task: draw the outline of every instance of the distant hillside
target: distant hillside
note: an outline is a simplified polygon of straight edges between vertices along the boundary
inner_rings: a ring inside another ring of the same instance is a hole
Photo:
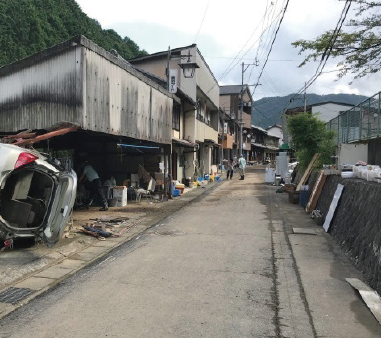
[[[108,51],[115,49],[123,58],[127,59],[147,54],[144,50],[140,50],[138,46],[131,40],[127,37],[121,38],[113,29],[103,30],[100,24],[94,19],[89,18],[81,9],[75,0],[0,0],[0,66],[11,63],[17,60],[21,59],[78,35],[84,35],[91,40]],[[111,9],[109,10],[117,10],[117,8]]]
[[[291,98],[295,98],[295,94],[291,94],[283,97],[271,97],[263,98],[255,102],[252,115],[252,123],[261,127],[266,128],[276,123],[280,124],[280,117],[285,107],[290,108],[298,107],[304,105],[304,101],[303,95],[298,95],[297,99],[290,103]],[[325,95],[307,94],[307,105],[330,101],[353,104],[356,105],[369,97],[359,95],[349,94],[331,94]]]

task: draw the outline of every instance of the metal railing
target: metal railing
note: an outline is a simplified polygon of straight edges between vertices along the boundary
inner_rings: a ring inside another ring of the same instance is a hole
[[[349,110],[341,113],[335,118],[326,123],[327,130],[331,130],[335,132],[335,141],[337,144],[344,143],[349,143],[381,137],[381,113],[380,109],[381,103],[381,91],[373,96],[357,105]]]

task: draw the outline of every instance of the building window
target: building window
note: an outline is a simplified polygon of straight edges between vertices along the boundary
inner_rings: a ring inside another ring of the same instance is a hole
[[[220,148],[216,147],[213,147],[212,152],[212,165],[217,165],[218,163],[219,154]]]
[[[211,117],[210,110],[208,109],[206,109],[206,113],[205,122],[209,127],[210,125],[210,121]]]
[[[176,104],[174,104],[173,109],[173,113],[172,128],[178,131],[180,131],[180,105]]]
[[[179,167],[184,167],[185,165],[185,156],[184,154],[180,154],[179,157]]]
[[[197,118],[196,116],[197,120],[198,120],[202,122],[204,122],[204,118],[202,114],[202,107],[200,103],[197,106]]]

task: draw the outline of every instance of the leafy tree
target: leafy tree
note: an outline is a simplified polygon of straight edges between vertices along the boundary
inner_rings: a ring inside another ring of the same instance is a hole
[[[326,130],[325,122],[319,119],[317,115],[313,115],[309,113],[302,113],[297,115],[288,117],[287,122],[288,129],[292,139],[292,143],[293,147],[296,151],[296,155],[302,168],[306,168],[310,162],[315,153],[321,153],[318,165],[334,163],[331,157],[335,152],[335,145],[333,141],[335,132]]]
[[[69,39],[74,36],[79,35],[83,35],[108,51],[115,48],[121,56],[126,59],[135,57],[147,54],[144,50],[140,50],[138,46],[131,40],[128,37],[122,38],[114,30],[103,30],[99,22],[94,19],[89,18],[81,9],[75,0],[0,0],[0,66],[11,63]]]
[[[338,63],[339,70],[338,77],[340,78],[344,76],[349,72],[354,74],[354,79],[360,78],[373,73],[379,72],[381,68],[381,13],[380,15],[381,3],[378,1],[364,0],[352,0],[352,2],[357,4],[355,11],[356,18],[349,21],[346,25],[350,28],[350,32],[339,31],[337,37],[333,36],[334,32],[333,30],[326,32],[312,41],[304,40],[299,40],[291,44],[295,47],[300,47],[300,53],[307,51],[311,52],[304,60],[299,67],[303,66],[310,61],[316,61],[325,57],[329,51],[331,57],[341,57],[344,59]]]

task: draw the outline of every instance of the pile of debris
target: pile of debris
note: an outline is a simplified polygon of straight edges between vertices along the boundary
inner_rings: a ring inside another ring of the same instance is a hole
[[[145,219],[143,218],[131,220],[127,217],[120,217],[104,216],[94,219],[90,219],[91,222],[87,222],[87,224],[79,228],[77,232],[86,234],[94,237],[100,240],[104,240],[110,237],[120,237],[125,233],[129,231],[140,223]]]
[[[61,122],[54,125],[52,127],[41,130],[36,131],[28,130],[12,135],[5,135],[0,138],[0,143],[5,143],[12,144],[24,147],[31,145],[35,143],[50,139],[50,138],[63,135],[80,129],[80,126],[75,124],[65,122]]]

